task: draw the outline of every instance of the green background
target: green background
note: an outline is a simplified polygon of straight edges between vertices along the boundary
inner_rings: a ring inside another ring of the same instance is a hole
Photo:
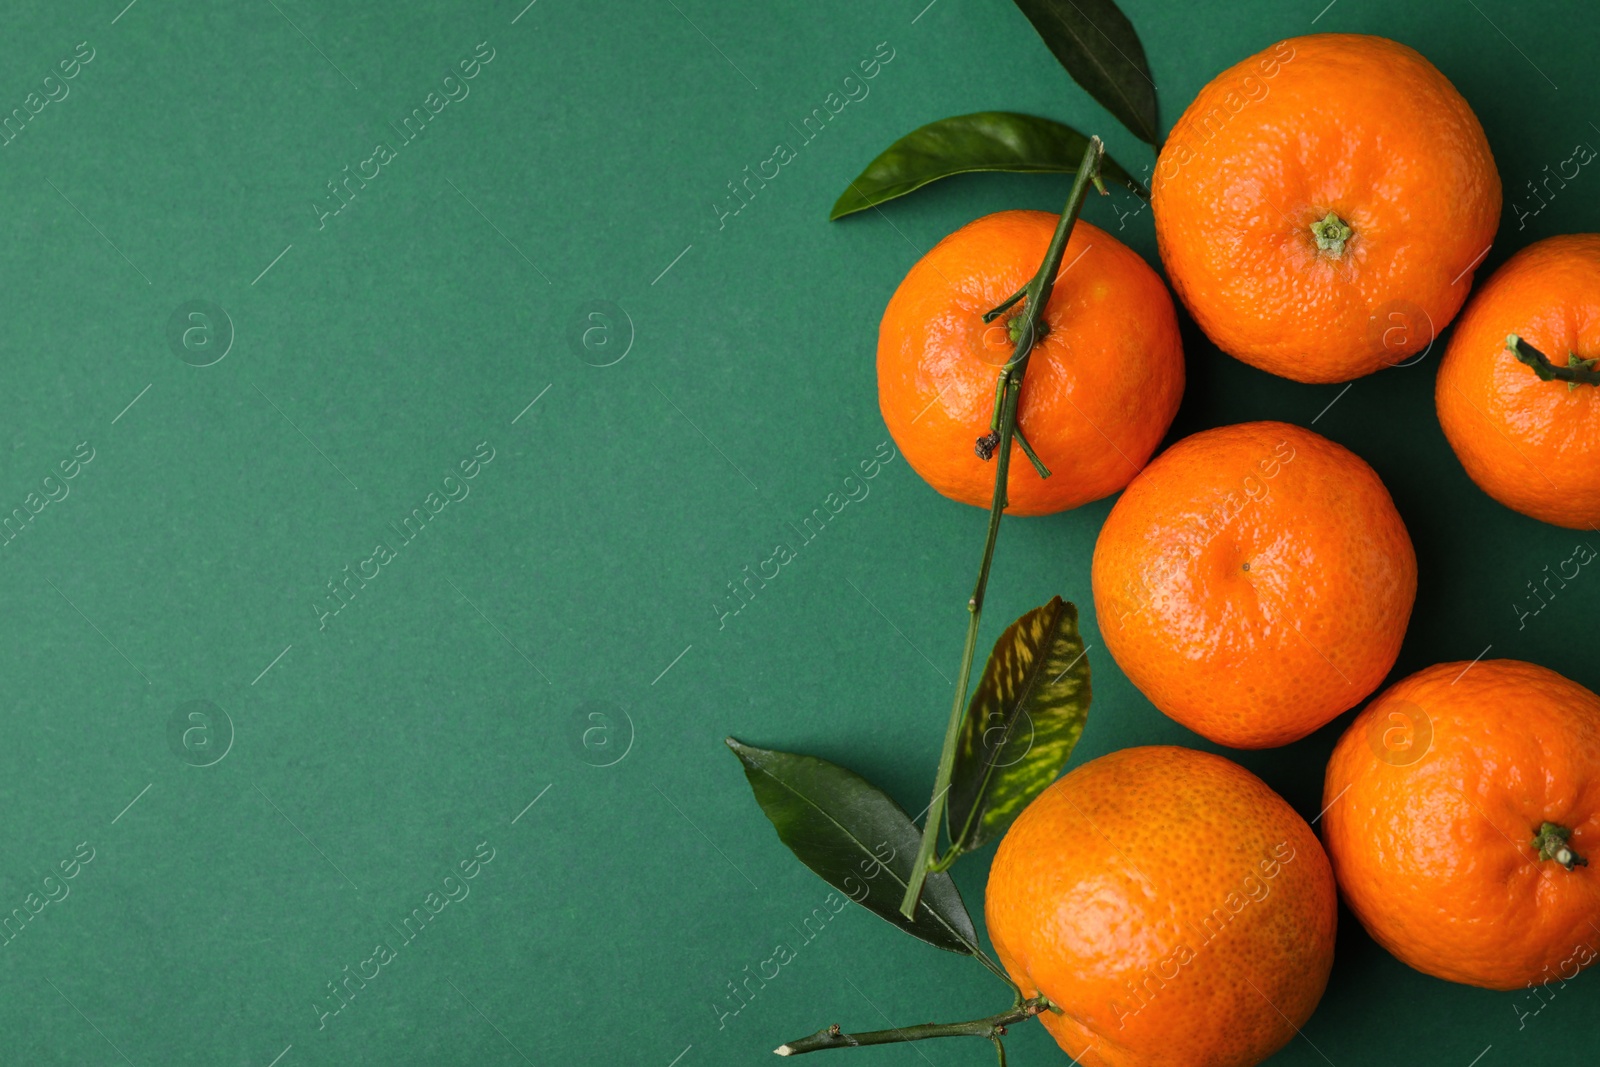
[[[0,916],[52,885],[71,889],[0,947],[0,1061],[33,1064],[733,1064],[834,1021],[859,1029],[998,1011],[1005,993],[975,964],[904,938],[858,907],[839,914],[735,1017],[712,1007],[825,900],[828,888],[790,859],[755,806],[722,736],[827,755],[869,776],[918,811],[933,772],[985,516],[936,496],[897,458],[749,606],[720,625],[714,604],[887,437],[874,398],[875,327],[888,296],[920,252],[975,216],[1012,207],[1059,209],[1065,178],[966,176],[840,224],[825,221],[835,195],[882,146],[931,119],[994,107],[1048,115],[1100,133],[1132,171],[1152,157],[1071,83],[1008,0],[760,5],[707,0],[381,4],[98,2],[11,5],[0,41],[0,115],[18,107],[82,41],[95,56],[0,154],[5,392],[0,513],[22,505],[82,441],[95,456],[0,554],[6,627]],[[1503,510],[1471,486],[1445,444],[1431,406],[1436,356],[1344,386],[1299,386],[1222,357],[1186,323],[1190,387],[1172,435],[1258,417],[1310,424],[1372,462],[1391,490],[1419,549],[1420,595],[1396,673],[1482,654],[1533,659],[1596,688],[1594,592],[1579,584],[1519,625],[1524,585],[1571,554],[1575,536]],[[1324,30],[1382,33],[1418,47],[1456,83],[1483,119],[1507,188],[1507,212],[1485,271],[1539,236],[1600,228],[1600,177],[1586,171],[1520,230],[1510,204],[1579,142],[1600,143],[1591,79],[1600,33],[1590,4],[1496,0],[1181,3],[1126,0],[1161,92],[1163,126],[1221,68],[1283,37]],[[1408,971],[1345,916],[1326,1000],[1274,1064],[1583,1062],[1600,1040],[1600,992],[1582,978],[1543,1001],[1451,985]],[[1004,524],[983,639],[1055,593],[1088,607],[1091,547],[1110,500],[1065,514]],[[1085,610],[1096,701],[1074,764],[1132,743],[1206,744],[1155,711],[1116,670]],[[745,209],[718,221],[728,183],[761,161],[883,41],[894,59]],[[493,861],[338,1014],[319,1021],[321,999],[479,846]],[[334,616],[312,606],[485,441],[495,458]],[[326,184],[357,168],[481,41],[495,57],[337,216]],[[1322,763],[1348,715],[1298,745],[1237,757],[1310,817],[1318,812]],[[983,1043],[953,1041],[832,1055],[887,1065],[990,1063]],[[1154,260],[1150,214],[1121,192],[1085,214]],[[1038,1026],[1011,1037],[1014,1063],[1066,1062]],[[192,300],[214,305],[186,347],[169,341],[169,319]],[[978,913],[988,851],[955,872]],[[43,881],[85,841],[95,857],[69,882]]]

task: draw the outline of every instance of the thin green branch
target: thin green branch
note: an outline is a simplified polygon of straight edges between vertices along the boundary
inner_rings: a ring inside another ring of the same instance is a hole
[[[1047,478],[1051,476],[1051,472],[1037,455],[1025,437],[1019,423],[1014,430],[1014,439],[1034,467],[1040,478]]]
[[[1566,366],[1557,366],[1543,353],[1513,333],[1507,337],[1506,346],[1518,360],[1532,368],[1540,379],[1545,381],[1558,380],[1567,382],[1570,392],[1580,384],[1600,385],[1600,371],[1595,368],[1600,362],[1600,358],[1584,359],[1569,351]]]
[[[779,1046],[774,1052],[780,1056],[799,1055],[821,1050],[907,1042],[936,1038],[969,1036],[986,1038],[999,1045],[999,1039],[1006,1031],[1006,1026],[1032,1018],[1047,1009],[1042,998],[1034,998],[994,1016],[965,1022],[938,1024],[928,1023],[901,1028],[852,1034],[845,1033],[835,1024],[812,1035]]]
[[[994,319],[1001,315],[1025,295],[1028,287],[1024,286],[996,307],[985,313],[982,320],[985,324],[992,323]]]
[[[967,696],[977,644],[982,608],[1002,515],[1007,504],[1007,490],[1012,442],[1016,436],[1017,412],[1029,355],[1042,333],[1040,326],[1069,240],[1088,191],[1097,175],[1104,150],[1099,137],[1091,137],[1043,263],[1023,292],[1026,302],[1019,318],[1013,357],[1001,370],[997,395],[998,423],[991,438],[979,439],[978,454],[983,457],[986,445],[993,448],[996,461],[995,485],[982,558],[974,591],[967,604],[968,624],[952,705],[920,846],[900,909],[907,918],[913,916],[936,849],[944,818],[956,747],[965,714]],[[1019,299],[1014,295],[990,314],[998,314]]]

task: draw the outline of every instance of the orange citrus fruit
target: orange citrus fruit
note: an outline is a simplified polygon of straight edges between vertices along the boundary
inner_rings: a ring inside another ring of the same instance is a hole
[[[1600,356],[1600,234],[1554,236],[1521,250],[1494,273],[1474,297],[1454,331],[1436,380],[1436,405],[1442,429],[1468,474],[1485,492],[1510,508],[1545,522],[1573,528],[1593,528],[1600,523],[1600,386],[1543,380],[1508,349],[1508,335],[1516,335],[1561,369]]]
[[[1244,1067],[1261,1061],[1289,1041],[1318,1005],[1333,961],[1337,895],[1326,855],[1306,822],[1259,778],[1221,756],[1175,747],[1142,747],[1115,752],[1081,766],[1050,786],[1024,810],[1003,840],[993,861],[986,892],[986,923],[1001,963],[1027,996],[1043,994],[1062,1010],[1038,1016],[1059,1045],[1085,1067]]]
[[[1160,155],[1152,184],[1154,216],[1161,256],[1172,284],[1206,334],[1225,352],[1270,373],[1306,382],[1337,382],[1365,375],[1425,349],[1458,311],[1497,228],[1502,188],[1486,137],[1470,107],[1445,77],[1414,49],[1374,35],[1323,34],[1286,40],[1224,71],[1202,90],[1174,127]]]
[[[1374,939],[1405,963],[1430,975],[1496,990],[1571,978],[1594,959],[1600,946],[1600,873],[1584,864],[1600,844],[1600,696],[1549,669],[1516,660],[1492,660],[1431,666],[1394,684],[1359,714],[1335,747],[1325,779],[1324,839],[1346,902]]]
[[[1416,560],[1407,531],[1379,477],[1360,457],[1313,432],[1280,422],[1256,422],[1210,429],[1179,441],[1150,464],[1117,500],[1099,534],[1092,561],[1092,586],[1098,621],[1106,647],[1129,678],[1162,712],[1215,742],[1239,748],[1267,748],[1300,739],[1358,703],[1380,684],[1397,658],[1416,590]]]
[[[1174,306],[1161,279],[1135,252],[1095,226],[1079,220],[1075,226],[1043,318],[1047,331],[1032,351],[1020,399],[1018,422],[1028,442],[1053,475],[1043,479],[1014,444],[1007,483],[1008,513],[1026,515],[1059,512],[1106,496],[1124,487],[1154,452],[1177,410],[1184,384],[1184,365]],[[1041,265],[1059,216],[1037,211],[1007,211],[980,218],[945,238],[912,267],[889,302],[880,327],[877,363],[880,407],[890,433],[911,466],[935,489],[954,500],[988,508],[994,495],[995,465],[975,455],[975,441],[989,432],[1000,369],[1014,353],[1007,323],[1023,308],[1020,301],[1008,316],[985,325],[983,315],[1025,286]]]

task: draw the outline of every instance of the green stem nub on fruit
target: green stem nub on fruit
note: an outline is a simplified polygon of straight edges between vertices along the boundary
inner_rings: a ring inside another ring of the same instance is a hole
[[[1018,314],[1011,317],[1007,323],[1007,330],[1009,339],[1014,347],[1021,342],[1023,329],[1027,327],[1028,317],[1024,314]],[[1035,343],[1040,340],[1050,332],[1048,324],[1041,318],[1034,323],[1033,330],[1033,339]]]
[[[1578,384],[1600,385],[1600,372],[1595,366],[1600,363],[1600,358],[1585,359],[1569,351],[1565,367],[1557,365],[1539,350],[1515,334],[1507,336],[1506,346],[1516,359],[1533,369],[1539,379],[1545,381],[1559,380],[1567,383],[1569,392],[1577,388]]]
[[[1588,866],[1588,861],[1577,853],[1567,844],[1572,831],[1564,826],[1544,821],[1532,843],[1541,861],[1553,860],[1561,864],[1566,870],[1571,871],[1577,866]]]
[[[1325,217],[1311,224],[1310,228],[1319,250],[1328,253],[1333,259],[1342,257],[1346,244],[1354,235],[1353,229],[1331,210]]]

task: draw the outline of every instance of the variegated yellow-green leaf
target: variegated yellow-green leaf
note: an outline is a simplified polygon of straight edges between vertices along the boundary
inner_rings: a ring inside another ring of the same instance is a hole
[[[1074,606],[1055,596],[1049,603],[1026,613],[1004,631],[996,643],[968,707],[954,763],[949,796],[948,819],[952,849],[969,851],[1005,831],[1025,806],[1059,776],[1085,726],[1091,696],[1089,668]]]

